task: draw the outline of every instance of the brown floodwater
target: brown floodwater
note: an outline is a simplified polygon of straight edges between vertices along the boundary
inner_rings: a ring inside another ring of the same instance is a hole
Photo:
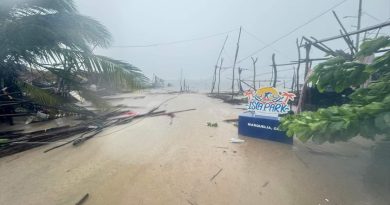
[[[143,112],[170,98],[160,109],[170,111],[195,108],[195,111],[179,113],[173,118],[164,116],[140,119],[128,124],[107,129],[99,135],[78,147],[66,146],[47,153],[42,152],[56,144],[47,145],[0,159],[0,204],[12,205],[27,204],[76,204],[87,192],[90,196],[85,203],[93,205],[106,204],[177,204],[200,205],[232,204],[319,205],[349,205],[389,204],[390,143],[382,142],[374,142],[359,138],[343,143],[316,145],[312,143],[304,144],[295,139],[293,146],[241,136],[246,141],[237,145],[229,142],[232,137],[237,137],[237,127],[222,120],[235,118],[242,111],[236,107],[199,94],[170,95],[161,93],[136,93],[147,97],[135,99],[126,98],[112,100],[113,104],[122,104],[133,106],[136,111]],[[208,127],[207,122],[218,122],[218,127]]]

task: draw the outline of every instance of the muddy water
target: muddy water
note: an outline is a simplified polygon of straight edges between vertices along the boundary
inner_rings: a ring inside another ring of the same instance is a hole
[[[193,108],[198,110],[177,114],[173,119],[163,116],[138,120],[128,124],[106,130],[101,134],[79,147],[67,146],[45,154],[43,151],[52,145],[42,147],[0,159],[0,204],[74,204],[88,192],[90,196],[85,204],[210,204],[300,204],[389,204],[389,144],[385,143],[378,144],[358,138],[346,143],[318,145],[301,143],[296,140],[292,146],[244,137],[245,142],[241,144],[230,144],[229,139],[237,136],[237,128],[222,120],[234,118],[243,111],[200,94],[184,94],[172,99],[163,105],[160,110],[170,111]],[[116,99],[114,103],[134,106],[136,111],[143,112],[160,103],[175,96],[164,94],[147,94],[144,99]],[[218,128],[206,127],[207,122],[218,122]]]

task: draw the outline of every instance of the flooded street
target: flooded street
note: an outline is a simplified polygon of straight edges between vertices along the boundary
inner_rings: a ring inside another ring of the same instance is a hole
[[[295,1],[277,0],[273,1],[177,0],[166,1],[136,0],[95,1],[91,0],[0,0],[0,205],[305,205],[390,205],[390,0],[370,0]]]
[[[168,204],[208,205],[219,204],[256,204],[347,205],[389,204],[389,157],[383,157],[390,144],[383,143],[375,148],[373,142],[358,138],[346,143],[327,144],[319,146],[310,143],[303,144],[295,139],[293,146],[246,137],[240,137],[246,141],[240,144],[233,144],[228,141],[237,135],[237,127],[222,120],[235,118],[243,111],[234,106],[224,103],[201,94],[187,94],[139,93],[147,97],[138,99],[115,99],[112,103],[133,106],[139,112],[147,110],[167,100],[159,110],[173,111],[196,108],[195,111],[179,113],[173,118],[163,116],[137,119],[131,123],[107,129],[97,136],[78,147],[70,145],[43,154],[43,151],[55,145],[47,145],[0,159],[0,204],[14,205],[23,204],[75,204],[88,192],[89,197],[85,204],[143,204],[147,205]],[[218,123],[218,127],[208,127],[207,122]]]

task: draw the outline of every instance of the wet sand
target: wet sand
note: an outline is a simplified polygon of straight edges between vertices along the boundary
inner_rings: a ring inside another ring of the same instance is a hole
[[[296,140],[293,146],[251,138],[241,137],[246,142],[239,144],[233,144],[228,141],[237,135],[237,127],[222,120],[236,118],[242,110],[201,94],[191,94],[173,95],[148,93],[145,98],[135,99],[115,99],[113,104],[122,104],[138,107],[134,110],[143,112],[168,99],[173,98],[162,106],[160,110],[172,111],[193,108],[198,110],[177,114],[172,120],[166,116],[140,119],[128,124],[108,129],[96,137],[78,147],[66,146],[48,153],[42,151],[55,145],[48,145],[0,159],[0,204],[15,205],[24,204],[74,204],[89,192],[89,198],[84,204],[98,205],[113,204],[186,204],[190,205],[243,204],[274,204],[279,205],[296,204],[300,205],[319,204],[388,204],[388,196],[380,195],[367,184],[367,174],[373,157],[372,150],[374,143],[361,139],[355,139],[347,143],[329,144],[318,146],[310,143],[303,144]],[[218,128],[206,127],[207,122],[218,122]]]

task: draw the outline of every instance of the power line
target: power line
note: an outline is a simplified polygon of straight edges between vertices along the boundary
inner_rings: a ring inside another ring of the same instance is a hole
[[[295,28],[289,32],[283,35],[270,43],[259,49],[255,51],[254,52],[238,61],[238,63],[240,63],[245,60],[256,54],[265,49],[269,47],[283,39],[287,37],[296,31],[311,23],[317,19],[328,13],[330,11],[343,4],[349,0],[344,0],[335,5],[323,12],[313,18],[309,20],[303,24]]]
[[[225,32],[214,34],[196,38],[184,40],[175,41],[163,43],[158,43],[142,45],[121,45],[111,46],[114,48],[139,48],[154,47],[171,45],[185,43],[194,41],[198,41],[207,39],[212,38],[218,36],[227,34],[237,30],[238,29],[234,29]]]
[[[248,34],[248,35],[252,37],[264,45],[268,44],[267,43],[259,38],[259,37],[254,34],[243,28],[244,32]],[[286,54],[271,46],[270,46],[275,52],[279,53],[288,58],[291,58]]]
[[[372,15],[367,12],[363,11],[364,14],[379,22],[383,21],[378,18]]]
[[[276,72],[281,72],[290,71],[294,70],[294,68],[290,68],[286,69],[279,70]],[[270,72],[266,72],[257,74],[256,77],[258,77],[262,75],[271,74],[272,72],[271,70]],[[245,79],[253,78],[253,76],[248,76],[246,77],[242,78]]]
[[[231,59],[232,59],[231,54],[230,56],[229,51],[228,53],[226,49],[224,49],[223,53],[226,55],[228,60],[232,63],[233,63]]]

